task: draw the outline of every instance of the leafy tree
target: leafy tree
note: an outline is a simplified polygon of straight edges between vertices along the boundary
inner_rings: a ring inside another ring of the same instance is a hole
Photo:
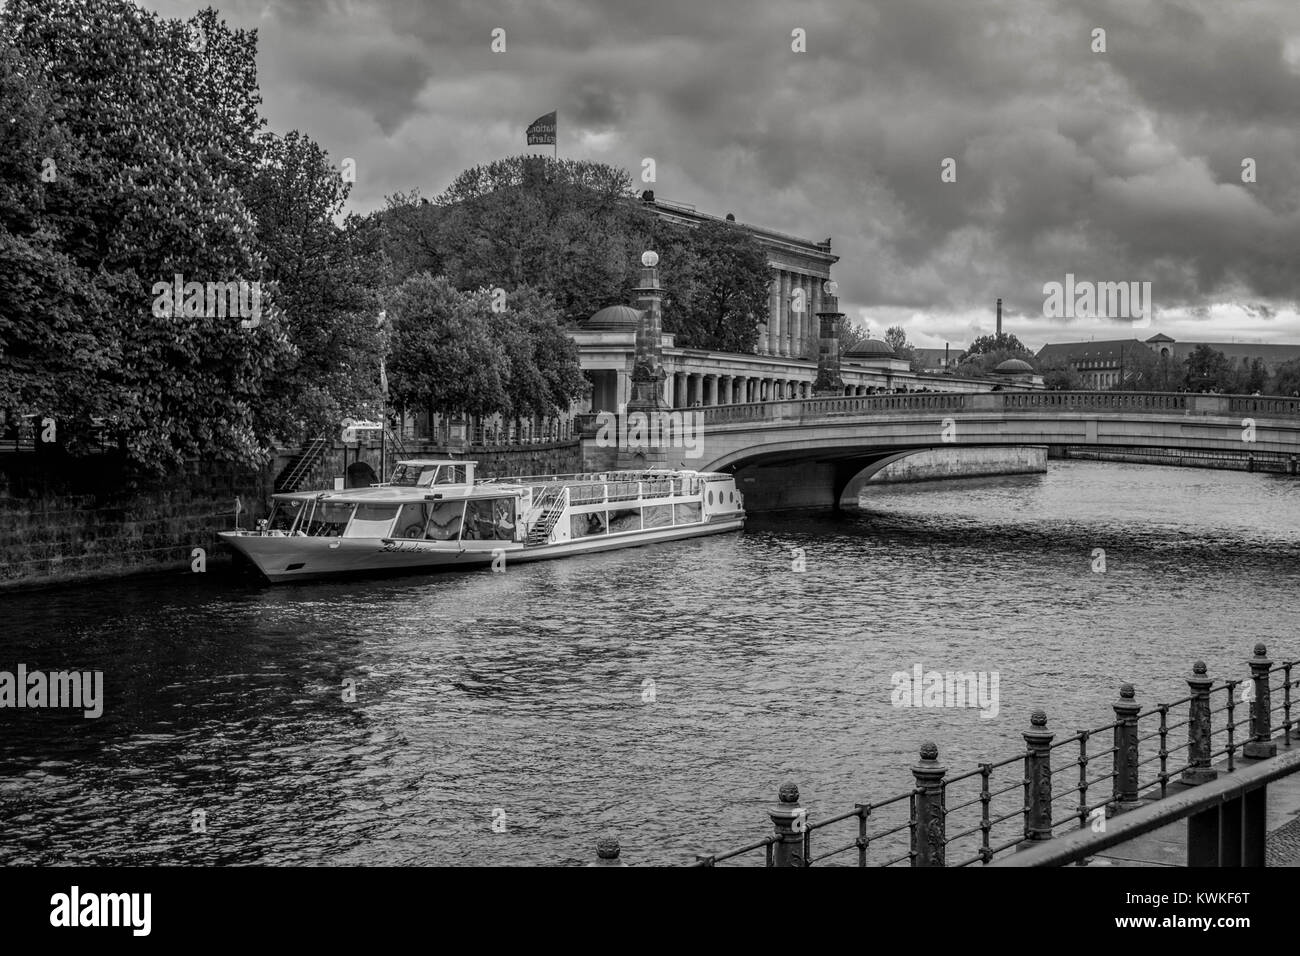
[[[841,324],[839,339],[840,352],[841,356],[847,351],[861,344],[870,338],[869,331],[867,327],[845,318]]]
[[[388,275],[382,232],[374,220],[350,215],[336,226],[350,188],[316,143],[295,131],[282,137],[266,133],[259,143],[261,161],[244,191],[256,221],[256,236],[266,262],[265,276],[276,282],[283,325],[298,351],[269,387],[265,431],[295,439],[332,430],[343,417],[379,418],[380,333],[377,320]]]
[[[1186,386],[1193,391],[1228,390],[1232,377],[1232,366],[1225,354],[1203,342],[1196,346],[1184,361]]]
[[[1007,357],[1020,358],[1033,364],[1034,356],[1013,333],[1004,332],[999,334],[984,335],[976,338],[966,350],[964,357],[972,357],[994,353],[1007,353]]]
[[[607,305],[632,301],[640,275],[640,253],[652,248],[660,255],[664,326],[682,346],[733,351],[754,351],[759,320],[767,313],[771,276],[762,247],[745,230],[727,223],[706,222],[695,229],[659,218],[635,197],[630,174],[615,167],[584,161],[518,156],[465,170],[431,203],[414,191],[389,196],[387,209],[379,215],[397,280],[421,270],[444,275],[459,289],[532,287],[555,302],[566,323],[577,323]]]
[[[1263,393],[1267,387],[1269,380],[1269,374],[1262,358],[1256,357],[1252,359],[1242,359],[1239,363],[1234,361],[1229,389],[1234,393],[1248,395],[1258,392]]]
[[[1293,396],[1300,395],[1300,359],[1293,359],[1278,366],[1274,372],[1270,387],[1271,393],[1286,396]]]
[[[254,224],[238,190],[258,130],[247,80],[254,72],[251,36],[227,30],[208,13],[190,24],[160,18],[124,0],[12,0],[0,13],[0,45],[13,49],[3,57],[6,96],[26,85],[33,104],[18,113],[27,121],[39,115],[49,131],[43,143],[28,129],[17,143],[22,160],[5,168],[3,235],[7,252],[0,301],[20,300],[16,322],[4,325],[4,378],[18,387],[8,400],[20,410],[54,415],[73,435],[101,417],[123,437],[135,462],[159,468],[201,453],[251,463],[266,458],[257,426],[261,387],[292,353],[292,346],[264,300],[260,326],[250,330],[226,315],[179,316],[158,308],[156,286],[180,274],[188,282],[260,281],[263,263],[254,239]],[[226,64],[207,73],[195,39],[196,31]],[[65,164],[31,163],[42,145],[60,151]],[[53,332],[30,325],[47,316]]]
[[[1134,344],[1133,346],[1124,346],[1122,354],[1121,380],[1114,386],[1115,390],[1138,391],[1148,391],[1159,390],[1163,387],[1159,356],[1145,345]]]
[[[917,353],[915,348],[908,340],[905,330],[900,326],[889,327],[885,334],[885,341],[901,359],[908,361],[912,371],[917,372],[924,371],[925,365],[924,361]]]
[[[672,314],[665,314],[665,330],[677,333],[675,344],[686,347],[735,352],[752,352],[756,346],[758,322],[768,314],[771,276],[766,254],[749,233],[732,223],[705,221],[689,234],[688,267],[678,278],[684,289]]]
[[[526,285],[507,295],[505,312],[491,316],[493,333],[509,360],[505,390],[508,404],[502,410],[508,417],[521,418],[530,417],[543,418],[555,416],[591,387],[580,367],[577,345],[564,332],[561,315],[550,300]]]
[[[1081,375],[1071,366],[1060,359],[1041,369],[1045,387],[1050,390],[1080,390],[1084,387]]]
[[[392,325],[392,348],[387,366],[391,395],[398,404],[410,408],[425,408],[439,414],[493,415],[509,406],[505,382],[506,357],[494,335],[490,324],[491,294],[487,290],[463,294],[446,278],[420,273],[407,278],[391,295],[387,312]]]

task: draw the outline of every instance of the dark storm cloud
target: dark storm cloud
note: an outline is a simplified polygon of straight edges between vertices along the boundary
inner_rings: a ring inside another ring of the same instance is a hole
[[[834,237],[842,302],[873,314],[942,313],[946,327],[915,319],[918,336],[963,338],[999,294],[1030,337],[1064,339],[1060,323],[1042,318],[1042,284],[1065,277],[1149,280],[1161,309],[1241,302],[1243,328],[1266,328],[1293,314],[1300,283],[1295,263],[1300,234],[1300,11],[1293,2],[1145,2],[1094,0],[1058,5],[1016,0],[757,3],[740,0],[641,2],[306,2],[223,5],[232,25],[259,27],[263,92],[273,129],[301,128],[338,156],[358,159],[353,207],[375,209],[387,194],[415,187],[434,195],[465,167],[525,150],[522,130],[536,115],[559,109],[560,154],[616,163],[639,175],[643,156],[656,158],[659,195],[809,238]],[[1258,183],[1241,183],[1243,158],[1257,161]],[[490,53],[491,31],[506,30],[507,53]],[[790,51],[794,28],[807,30],[807,54]],[[1107,52],[1090,50],[1092,28],[1106,28]],[[940,182],[940,163],[956,159],[957,183]]]

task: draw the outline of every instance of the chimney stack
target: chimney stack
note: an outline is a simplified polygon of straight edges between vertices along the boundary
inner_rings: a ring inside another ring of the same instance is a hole
[[[1000,338],[1002,331],[1002,300],[999,296],[997,300],[996,327],[997,336]]]

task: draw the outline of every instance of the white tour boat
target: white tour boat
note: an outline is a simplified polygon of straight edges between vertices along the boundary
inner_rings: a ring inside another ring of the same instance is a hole
[[[730,474],[656,470],[475,480],[476,462],[461,460],[406,460],[398,463],[389,482],[360,489],[275,494],[271,513],[256,530],[221,532],[219,537],[273,583],[345,574],[429,570],[548,559],[737,530],[744,526],[743,498]]]

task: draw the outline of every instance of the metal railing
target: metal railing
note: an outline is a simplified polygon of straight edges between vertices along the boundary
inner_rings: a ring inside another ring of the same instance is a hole
[[[781,786],[777,806],[769,811],[774,833],[766,838],[736,849],[696,856],[695,866],[712,866],[763,851],[768,866],[810,866],[856,850],[856,865],[964,866],[991,863],[1006,851],[1050,843],[1068,829],[1092,833],[1096,819],[1131,812],[1169,798],[1171,783],[1193,788],[1239,772],[1239,759],[1260,760],[1277,755],[1276,731],[1286,746],[1300,737],[1299,707],[1300,659],[1273,664],[1263,644],[1257,644],[1249,661],[1249,678],[1216,682],[1199,660],[1186,680],[1190,693],[1178,700],[1142,707],[1132,684],[1123,684],[1112,706],[1114,721],[1057,739],[1044,710],[1032,712],[1023,751],[950,777],[940,763],[938,747],[932,742],[922,746],[911,789],[818,820],[801,805],[798,786],[792,782]],[[857,831],[834,839],[831,828],[852,819]],[[1194,804],[1165,822],[1199,812]],[[999,799],[1018,792],[1021,798],[1009,806]],[[1205,858],[1201,844],[1189,851],[1193,857]],[[977,782],[975,794],[962,792]]]
[[[275,493],[291,493],[297,491],[302,481],[321,460],[330,443],[324,436],[312,439],[304,448],[286,472],[275,482]]]

